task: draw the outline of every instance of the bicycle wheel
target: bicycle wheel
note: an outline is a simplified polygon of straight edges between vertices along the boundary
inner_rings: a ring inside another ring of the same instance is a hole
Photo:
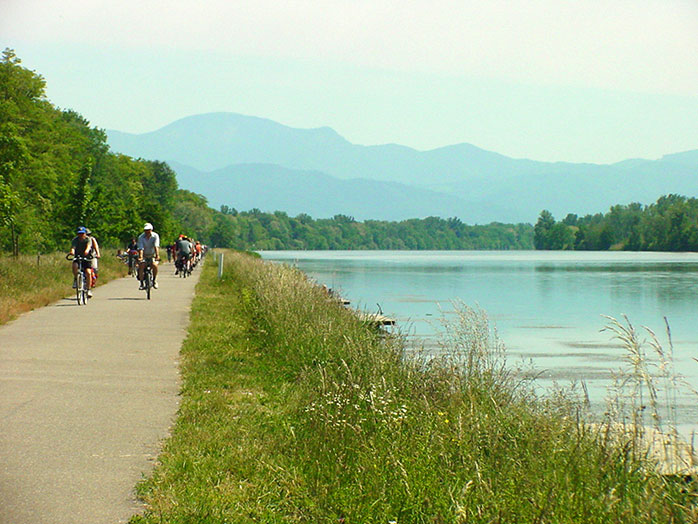
[[[145,270],[144,281],[147,300],[150,300],[151,296],[151,270],[148,266]]]
[[[83,305],[86,305],[88,301],[89,297],[90,281],[87,274],[83,274],[83,290],[82,288],[83,296]]]
[[[83,286],[83,282],[84,278],[80,269],[74,279],[75,282],[76,300],[78,305],[82,305],[83,294],[82,296]]]

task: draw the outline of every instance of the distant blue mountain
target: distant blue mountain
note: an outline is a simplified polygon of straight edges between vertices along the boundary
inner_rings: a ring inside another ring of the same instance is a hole
[[[459,198],[449,195],[395,183],[363,179],[342,180],[320,172],[294,170],[271,164],[240,164],[209,172],[203,172],[171,160],[170,166],[176,171],[180,186],[200,194],[206,195],[210,205],[217,209],[224,204],[242,211],[257,208],[267,211],[282,210],[293,216],[306,212],[316,218],[325,218],[340,214],[352,216],[358,220],[401,220],[409,218],[423,218],[427,216],[462,217],[470,222],[476,222],[477,217],[489,213],[487,209],[474,209]]]
[[[609,165],[558,162],[554,163],[512,158],[467,144],[459,144],[428,151],[421,151],[398,145],[363,146],[350,143],[330,128],[296,129],[265,119],[229,113],[213,113],[184,118],[153,132],[138,135],[112,131],[107,132],[112,150],[133,156],[168,161],[178,174],[181,187],[202,193],[215,205],[225,195],[225,204],[241,209],[256,207],[265,211],[282,210],[293,214],[297,210],[319,217],[341,213],[357,217],[394,219],[429,216],[456,216],[469,223],[534,221],[544,207],[559,216],[569,212],[582,214],[606,211],[611,205],[636,201],[649,204],[663,194],[672,193],[698,197],[698,150],[667,155],[658,160],[633,159]]]

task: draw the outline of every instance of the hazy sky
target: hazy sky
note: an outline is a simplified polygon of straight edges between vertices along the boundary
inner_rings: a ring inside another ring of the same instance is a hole
[[[269,118],[294,127],[330,126],[352,142],[363,144],[399,143],[423,150],[463,142],[515,157],[605,163],[634,157],[657,158],[664,154],[698,148],[698,0],[249,0],[0,0],[0,46],[13,48],[26,66],[46,77],[48,98],[56,105],[78,111],[98,127],[134,132],[151,131],[187,115],[217,111],[228,111]]]

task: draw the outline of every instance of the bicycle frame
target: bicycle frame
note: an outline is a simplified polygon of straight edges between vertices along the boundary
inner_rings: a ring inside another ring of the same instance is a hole
[[[150,300],[151,296],[151,291],[153,280],[152,266],[154,257],[144,257],[145,265],[143,272],[143,281],[145,288],[147,300]]]
[[[76,300],[78,305],[86,305],[89,298],[88,294],[91,284],[91,277],[86,268],[83,267],[83,263],[91,260],[90,258],[78,255],[67,254],[66,259],[71,261],[75,264],[78,264],[78,270],[74,277],[74,281],[76,293]]]

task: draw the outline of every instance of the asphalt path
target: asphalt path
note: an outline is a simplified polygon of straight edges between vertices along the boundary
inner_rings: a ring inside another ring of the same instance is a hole
[[[149,302],[133,278],[122,278],[97,288],[87,306],[77,306],[74,296],[26,314],[0,328],[0,524],[91,524],[127,522],[132,515],[142,510],[133,488],[151,468],[176,414],[179,389],[178,357],[188,322],[190,307],[199,271],[186,280],[174,276],[172,265],[161,265],[158,286]]]

